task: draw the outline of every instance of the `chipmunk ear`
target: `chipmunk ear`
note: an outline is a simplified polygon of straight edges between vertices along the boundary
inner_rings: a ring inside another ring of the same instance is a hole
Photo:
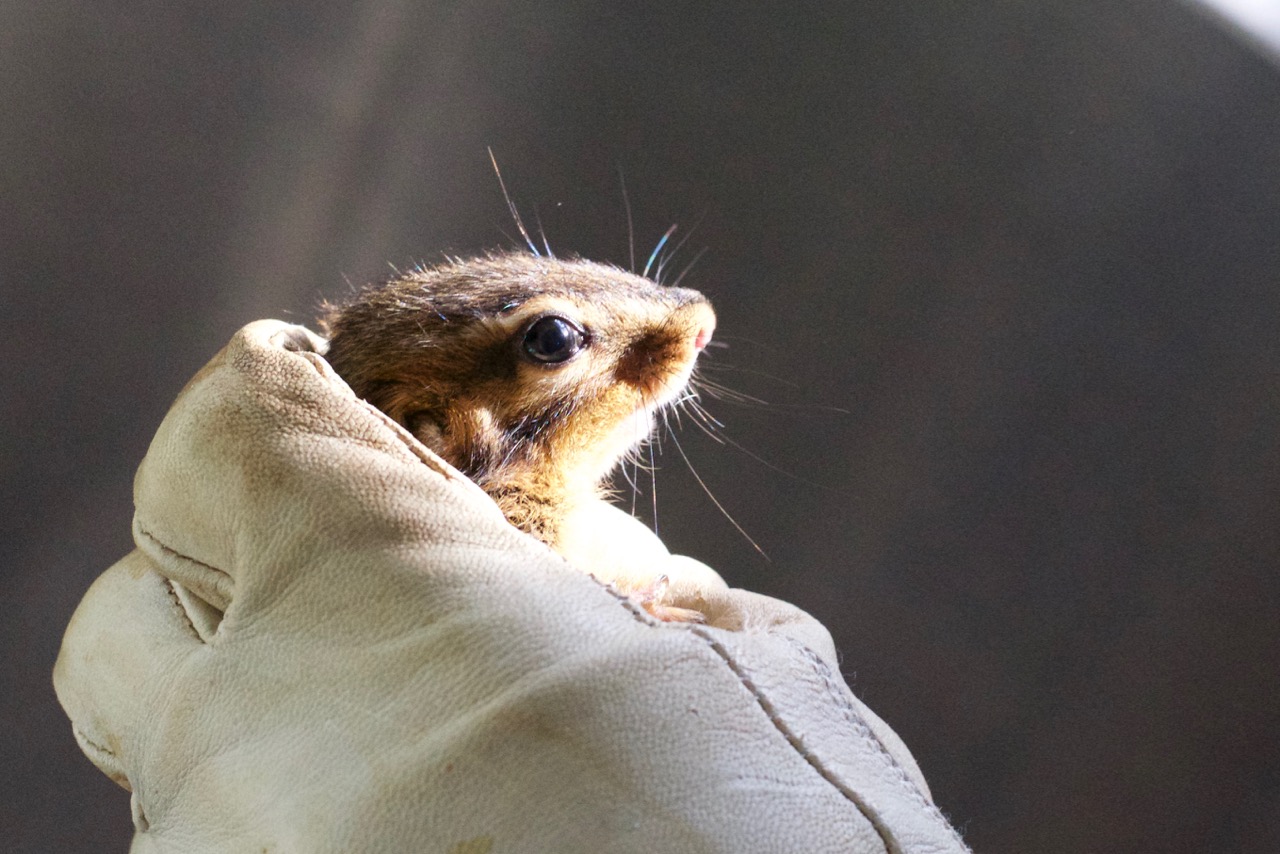
[[[421,433],[415,431],[416,437],[467,476],[474,479],[495,471],[509,454],[506,437],[489,409],[482,406],[423,412],[428,418],[421,420]]]
[[[403,426],[424,445],[438,453],[444,448],[444,433],[436,414],[430,410],[419,410],[407,414],[403,420]]]

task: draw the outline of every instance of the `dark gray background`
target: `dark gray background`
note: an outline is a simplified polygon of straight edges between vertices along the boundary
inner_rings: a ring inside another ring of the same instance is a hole
[[[18,0],[0,5],[0,434],[3,438],[0,833],[6,851],[124,851],[129,831],[128,798],[79,755],[48,682],[61,631],[91,579],[130,547],[131,474],[177,389],[246,321],[269,316],[308,321],[318,300],[417,260],[505,245],[514,232],[484,150],[492,145],[529,220],[536,206],[553,248],[626,264],[628,235],[616,172],[624,171],[644,252],[671,223],[701,223],[681,257],[709,248],[687,282],[712,296],[720,315],[719,379],[774,406],[711,405],[732,437],[794,478],[686,430],[680,439],[715,494],[772,558],[764,563],[667,452],[659,476],[659,527],[671,546],[715,565],[733,583],[794,601],[831,627],[852,685],[913,747],[941,805],[979,852],[1276,851],[1280,845],[1280,541],[1275,520],[1280,497],[1280,75],[1187,7],[1153,0],[797,4],[363,3]]]

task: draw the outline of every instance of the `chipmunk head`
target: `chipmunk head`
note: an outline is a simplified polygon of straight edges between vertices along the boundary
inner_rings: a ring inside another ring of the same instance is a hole
[[[504,508],[515,524],[539,535],[541,523],[522,524],[513,504],[562,503],[583,490],[594,492],[625,454],[649,437],[656,412],[683,393],[699,353],[710,340],[716,319],[708,301],[696,291],[665,286],[606,265],[512,253],[458,261],[410,273],[360,293],[350,305],[329,307],[323,322],[331,339],[328,360],[354,391],[411,431],[418,439],[473,479],[503,505],[503,494],[513,495]]]

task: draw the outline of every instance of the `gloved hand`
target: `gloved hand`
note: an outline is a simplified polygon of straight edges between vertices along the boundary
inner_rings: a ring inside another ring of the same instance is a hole
[[[920,771],[893,732],[855,699],[840,678],[830,637],[820,623],[785,603],[726,587],[716,574],[692,560],[670,556],[649,531],[610,507],[595,507],[594,541],[578,543],[574,566],[507,524],[490,498],[380,413],[355,398],[319,355],[324,344],[302,328],[264,320],[245,328],[181,391],[136,475],[135,550],[97,579],[72,618],[54,673],[56,689],[84,752],[132,795],[136,852],[798,852],[964,852],[964,845],[932,804]],[[587,573],[611,574],[611,560],[672,576],[672,603],[703,611],[707,626],[659,623]]]

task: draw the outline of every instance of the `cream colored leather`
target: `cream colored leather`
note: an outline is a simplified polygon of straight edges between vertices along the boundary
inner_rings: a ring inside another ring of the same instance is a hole
[[[183,390],[162,424],[135,478],[135,550],[97,579],[72,619],[54,673],[56,689],[84,752],[132,795],[136,852],[773,852],[956,852],[966,848],[936,809],[910,754],[889,728],[856,700],[840,677],[830,636],[818,622],[786,603],[728,588],[705,565],[669,554],[647,530],[608,506],[590,509],[572,553],[578,569],[507,524],[487,496],[349,390],[322,359],[323,342],[299,327],[264,320],[247,326]],[[660,624],[587,573],[609,576],[612,562],[672,576],[676,603],[704,610],[711,625]]]

